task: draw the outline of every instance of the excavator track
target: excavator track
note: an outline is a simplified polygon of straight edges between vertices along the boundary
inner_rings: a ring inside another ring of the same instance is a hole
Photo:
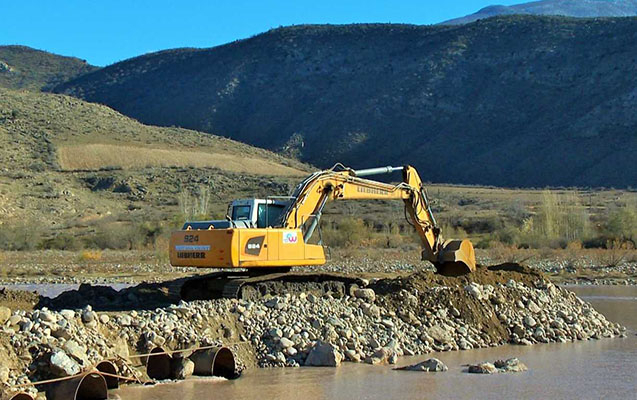
[[[335,273],[290,273],[268,273],[257,275],[238,272],[219,272],[188,279],[184,282],[180,289],[180,298],[187,301],[226,298],[231,298],[249,300],[255,300],[269,295],[274,296],[290,294],[310,293],[320,296],[327,294],[337,298],[350,294],[352,287],[364,286],[364,282],[361,278]]]

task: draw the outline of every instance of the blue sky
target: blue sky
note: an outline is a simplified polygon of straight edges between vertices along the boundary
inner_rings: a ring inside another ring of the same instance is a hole
[[[309,23],[345,24],[350,23],[377,22],[431,24],[472,13],[483,7],[494,3],[487,0],[398,1],[356,0],[347,1],[317,0],[245,1],[241,0],[227,1],[111,0],[107,1],[87,0],[0,0],[0,44],[20,44],[64,55],[79,57],[95,65],[103,66],[144,53],[179,47],[210,47],[251,36],[275,27]],[[512,5],[523,1],[495,1],[496,4]]]

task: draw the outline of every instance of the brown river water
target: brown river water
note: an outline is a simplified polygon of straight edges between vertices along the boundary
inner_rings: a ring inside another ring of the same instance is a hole
[[[343,363],[340,368],[303,368],[257,369],[246,371],[240,379],[229,381],[218,379],[190,379],[186,381],[145,387],[127,386],[112,394],[124,400],[275,399],[356,399],[534,399],[637,399],[637,287],[615,286],[597,287],[569,287],[610,319],[628,327],[628,337],[561,344],[540,344],[528,347],[508,345],[495,348],[428,354],[424,356],[402,357],[397,366],[410,364],[431,357],[438,357],[449,367],[449,371],[441,373],[394,371],[391,366],[372,366],[364,364]],[[515,374],[477,375],[464,372],[464,364],[511,357],[517,357],[529,367],[528,371]]]

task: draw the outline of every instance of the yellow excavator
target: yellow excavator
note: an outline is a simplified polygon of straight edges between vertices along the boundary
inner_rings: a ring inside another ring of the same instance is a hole
[[[322,265],[326,263],[325,251],[320,235],[319,222],[326,203],[333,200],[368,200],[375,199],[404,201],[407,220],[413,225],[422,241],[422,259],[432,262],[438,273],[449,276],[457,276],[475,271],[476,263],[473,246],[469,240],[444,240],[433,216],[425,188],[417,172],[412,166],[375,168],[356,170],[337,164],[333,168],[313,173],[300,183],[290,197],[272,197],[264,199],[248,199],[236,200],[231,203],[225,220],[186,222],[182,229],[173,233],[170,240],[170,261],[173,266],[184,266],[219,269],[242,269],[252,275],[287,272],[294,266]],[[402,171],[402,182],[395,185],[363,178],[368,176],[394,172]],[[233,296],[243,281],[233,284],[226,274],[222,286],[230,284],[223,294]]]

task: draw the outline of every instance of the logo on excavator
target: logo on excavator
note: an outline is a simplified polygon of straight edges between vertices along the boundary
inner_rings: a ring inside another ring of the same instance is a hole
[[[289,232],[284,232],[283,235],[283,243],[286,244],[293,244],[297,243],[298,239],[297,232],[293,231]]]
[[[260,253],[265,237],[266,236],[257,236],[259,237],[254,237],[249,239],[246,243],[244,250],[246,254],[258,256]]]

